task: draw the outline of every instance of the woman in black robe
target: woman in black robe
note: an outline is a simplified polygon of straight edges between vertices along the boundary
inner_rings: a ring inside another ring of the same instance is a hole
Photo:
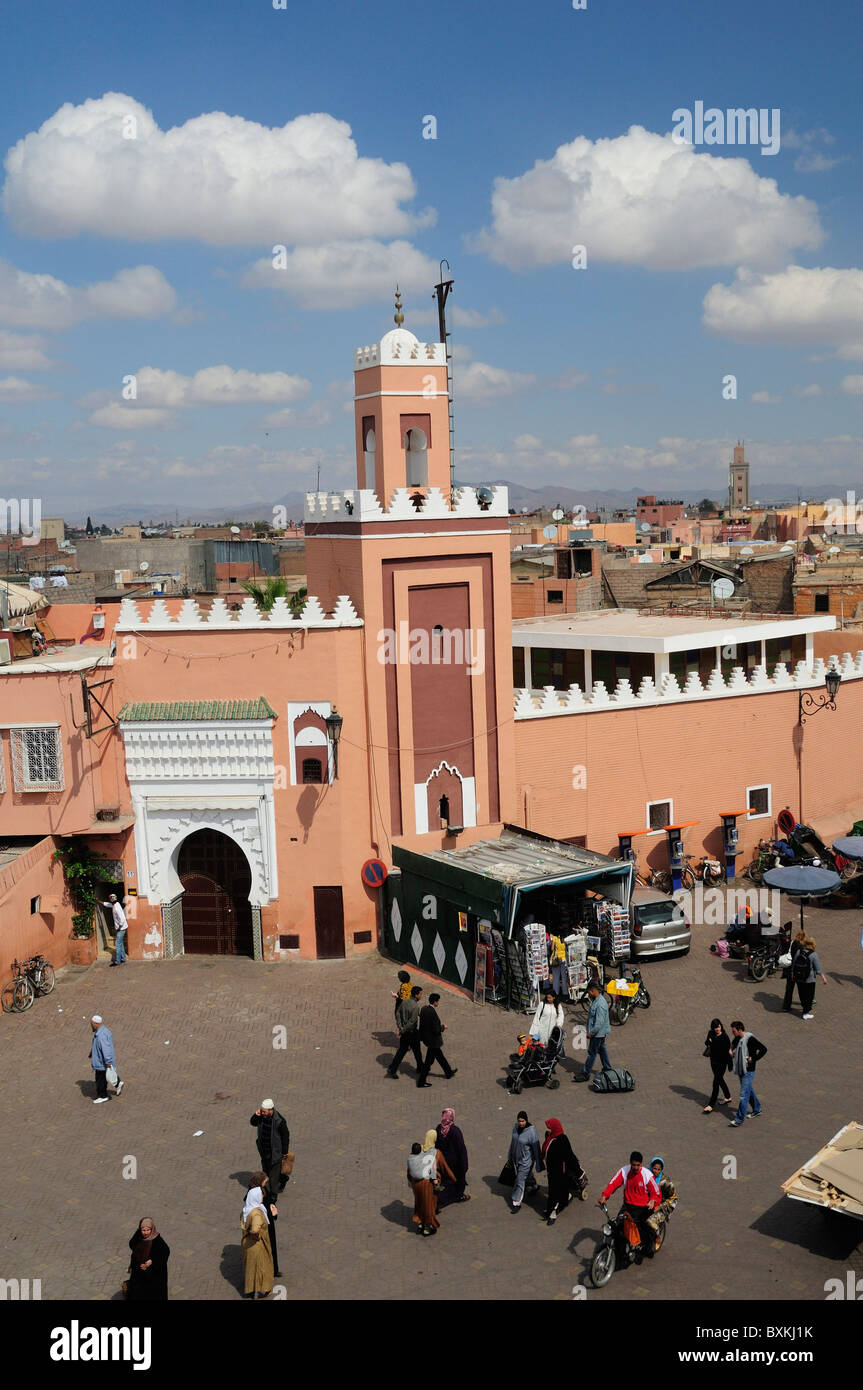
[[[168,1301],[167,1274],[167,1262],[171,1251],[158,1232],[152,1218],[142,1218],[136,1231],[129,1241],[129,1246],[132,1252],[129,1275],[127,1297],[129,1301]]]
[[[553,1118],[546,1121],[546,1133],[541,1152],[548,1176],[548,1193],[545,1217],[547,1224],[552,1225],[561,1211],[567,1206],[571,1198],[573,1182],[580,1177],[582,1171],[559,1119]]]
[[[452,1108],[443,1109],[441,1121],[436,1128],[436,1149],[441,1152],[455,1179],[454,1183],[447,1183],[438,1205],[443,1206],[456,1202],[465,1202],[471,1199],[465,1192],[469,1162],[467,1151],[462,1131],[454,1122],[454,1112]]]

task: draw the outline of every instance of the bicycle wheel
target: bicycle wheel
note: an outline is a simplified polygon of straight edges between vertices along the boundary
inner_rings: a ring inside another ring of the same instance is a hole
[[[722,877],[721,873],[714,874],[706,865],[703,871],[703,881],[706,886],[711,886],[720,882]]]
[[[13,996],[13,1011],[24,1012],[32,1006],[35,996],[32,984],[27,977],[22,976],[12,982]]]
[[[663,869],[655,872],[653,876],[651,885],[661,892],[666,894],[670,893],[672,886],[672,877],[669,870]]]
[[[689,890],[694,889],[696,880],[694,873],[690,866],[685,866],[681,872],[681,883],[683,887]]]
[[[11,1012],[15,1010],[15,988],[16,982],[12,981],[3,988],[2,995],[2,1008],[3,1012]]]
[[[757,884],[761,884],[763,877],[763,871],[759,859],[753,859],[746,870],[747,875],[751,881]]]
[[[635,999],[635,1004],[646,1009],[650,1008],[652,1002],[650,994],[642,985]]]
[[[625,1024],[629,1016],[631,1009],[631,1002],[626,996],[615,996],[614,1000],[610,1009],[610,1023],[620,1026]]]
[[[578,1016],[586,1020],[588,1016],[591,1000],[586,988],[576,995],[572,1002]]]
[[[56,983],[56,978],[53,966],[47,961],[37,973],[35,982],[37,992],[41,995],[48,995],[54,990]]]
[[[647,886],[646,881],[640,874],[636,873],[634,881],[636,886],[643,888]]]
[[[749,971],[751,978],[758,982],[763,981],[767,975],[768,967],[768,963],[764,958],[759,956],[751,959],[749,966]]]

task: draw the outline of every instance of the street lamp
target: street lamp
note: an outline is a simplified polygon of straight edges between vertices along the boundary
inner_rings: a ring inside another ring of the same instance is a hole
[[[830,669],[825,676],[825,690],[820,692],[816,695],[808,691],[800,691],[798,705],[798,724],[803,725],[808,718],[825,708],[836,710],[836,698],[841,680],[841,674],[834,669]]]
[[[334,779],[338,780],[338,749],[343,723],[343,717],[337,712],[337,707],[333,705],[330,713],[325,720],[328,735],[333,751],[333,761]]]

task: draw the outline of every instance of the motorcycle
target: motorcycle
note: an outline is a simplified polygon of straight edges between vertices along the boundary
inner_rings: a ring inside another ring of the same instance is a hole
[[[624,977],[632,983],[638,983],[638,991],[633,996],[619,995],[614,996],[609,1011],[611,1023],[621,1026],[626,1023],[634,1008],[639,1007],[647,1009],[651,1006],[651,997],[644,985],[640,969],[635,966],[628,966],[624,973]]]
[[[645,1254],[642,1239],[634,1219],[623,1208],[615,1218],[610,1218],[606,1204],[599,1203],[606,1219],[602,1229],[602,1238],[591,1261],[590,1276],[594,1288],[601,1288],[609,1282],[616,1269],[623,1269],[633,1263],[639,1263]],[[658,1221],[653,1246],[653,1254],[658,1253],[665,1241],[670,1212]]]
[[[787,923],[780,931],[778,936],[764,940],[758,945],[753,947],[747,957],[748,971],[749,977],[758,982],[775,973],[778,967],[779,958],[790,950],[791,924]]]

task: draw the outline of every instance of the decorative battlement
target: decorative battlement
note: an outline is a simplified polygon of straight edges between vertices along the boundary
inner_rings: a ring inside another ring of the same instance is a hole
[[[434,520],[450,520],[454,518],[508,517],[508,490],[504,485],[486,488],[461,487],[454,492],[452,504],[439,487],[431,487],[423,492],[408,488],[395,488],[388,508],[384,509],[375,492],[369,489],[346,490],[338,493],[306,493],[304,520],[308,523],[331,521],[405,521],[420,518]]]
[[[818,658],[810,669],[804,661],[798,662],[792,676],[784,663],[777,664],[771,677],[764,665],[755,668],[748,680],[742,667],[734,667],[727,682],[718,670],[713,670],[705,686],[695,672],[688,674],[683,690],[674,675],[665,673],[658,687],[651,677],[644,677],[636,693],[627,679],[621,679],[611,694],[602,681],[595,682],[591,693],[586,695],[576,683],[563,692],[547,685],[540,696],[526,689],[514,690],[514,718],[518,720],[584,713],[601,709],[632,708],[786,690],[823,686],[827,668],[839,670],[843,681],[863,678],[863,650],[858,650],[854,659],[848,651],[840,657]]]
[[[293,616],[286,597],[277,597],[268,613],[260,611],[251,596],[246,597],[238,613],[229,610],[223,598],[216,598],[206,611],[192,598],[183,600],[177,612],[172,613],[164,599],[155,599],[142,617],[138,601],[123,598],[115,631],[244,630],[281,629],[294,630],[343,628],[364,626],[348,596],[341,595],[331,615],[325,613],[318,598],[310,595],[306,600],[300,617]]]
[[[408,330],[397,328],[385,334],[379,343],[358,348],[355,352],[355,370],[359,371],[371,367],[391,365],[435,365],[446,366],[446,353],[443,343],[422,343]]]

